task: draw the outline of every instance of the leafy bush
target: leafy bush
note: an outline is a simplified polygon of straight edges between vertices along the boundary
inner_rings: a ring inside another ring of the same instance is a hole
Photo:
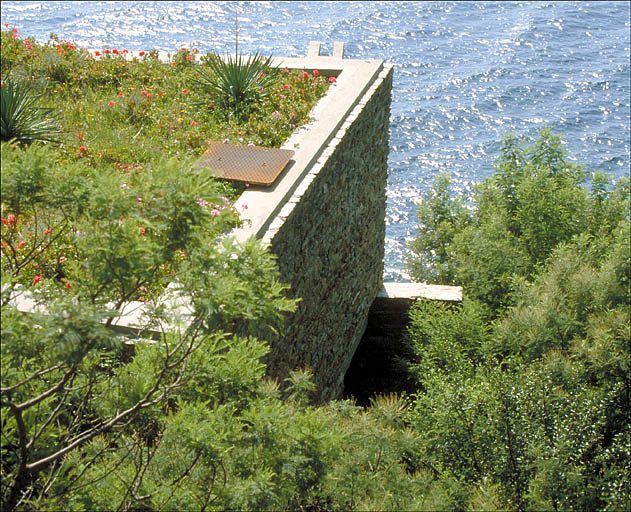
[[[465,205],[465,198],[450,195],[450,178],[446,175],[438,176],[428,196],[419,207],[419,236],[410,244],[413,255],[409,264],[414,279],[441,284],[456,284],[465,286],[472,295],[494,308],[505,305],[510,296],[514,279],[520,277],[528,278],[536,272],[537,266],[544,263],[558,244],[571,241],[574,236],[583,233],[606,236],[626,215],[624,208],[629,188],[628,180],[623,179],[615,188],[607,187],[607,177],[594,173],[589,180],[582,166],[569,161],[560,137],[543,128],[538,139],[530,146],[510,135],[503,141],[501,154],[495,163],[496,174],[476,186],[473,204],[470,212]]]
[[[582,186],[583,169],[566,161],[558,139],[545,130],[535,144],[525,148],[510,137],[506,140],[494,175],[479,186],[472,211],[462,217],[444,212],[462,211],[462,199],[448,197],[446,178],[437,180],[436,194],[421,205],[422,236],[427,232],[430,241],[418,240],[415,245],[420,257],[413,262],[421,276],[432,272],[465,285],[463,304],[455,306],[418,302],[411,310],[410,333],[418,360],[413,366],[420,388],[408,418],[422,436],[415,456],[433,469],[435,477],[447,487],[460,481],[457,503],[459,507],[523,510],[622,510],[630,507],[628,473],[631,468],[628,419],[630,389],[628,344],[631,334],[628,311],[631,306],[631,260],[628,179],[611,186],[605,176],[593,175],[591,191]],[[441,248],[439,264],[430,270],[430,249]]]

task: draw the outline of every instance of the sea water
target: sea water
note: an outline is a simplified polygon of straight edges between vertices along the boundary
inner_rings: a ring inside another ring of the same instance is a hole
[[[385,281],[406,280],[407,242],[415,236],[415,209],[437,173],[450,170],[460,191],[470,195],[473,183],[491,175],[502,137],[509,131],[532,140],[544,125],[563,136],[571,159],[584,163],[588,171],[607,171],[616,179],[629,174],[630,146],[630,3],[626,2],[285,2],[31,2],[2,1],[1,10],[2,22],[18,28],[21,35],[45,42],[52,32],[83,47],[175,51],[182,47],[222,53],[234,51],[236,32],[239,52],[294,57],[304,56],[310,41],[322,41],[322,54],[330,54],[334,40],[345,43],[345,58],[381,59],[396,64],[392,97],[389,174],[387,191]]]

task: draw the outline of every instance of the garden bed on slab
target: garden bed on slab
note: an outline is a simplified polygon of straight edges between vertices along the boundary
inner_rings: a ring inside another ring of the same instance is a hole
[[[121,251],[132,234],[156,243],[193,223],[206,224],[208,239],[240,222],[232,204],[244,186],[214,180],[211,187],[201,175],[190,179],[186,186],[181,172],[203,153],[211,139],[237,144],[279,147],[295,128],[309,121],[309,112],[330,84],[325,76],[280,67],[269,71],[276,75],[274,90],[262,91],[254,108],[233,116],[214,102],[197,81],[197,69],[206,67],[207,58],[184,47],[164,61],[155,51],[141,52],[113,49],[89,51],[52,36],[47,45],[21,38],[16,29],[2,31],[2,81],[27,83],[46,124],[55,126],[50,135],[54,142],[26,151],[14,142],[2,150],[3,182],[2,217],[2,273],[26,285],[51,284],[61,289],[74,286],[68,279],[70,264],[84,264],[78,242],[81,237],[97,242],[96,231],[122,230]],[[173,248],[128,300],[143,299],[158,295],[186,254]],[[43,190],[38,204],[21,202],[18,182],[4,186],[26,168],[33,177],[33,186]],[[82,218],[98,196],[103,205],[88,221]],[[164,202],[179,213],[169,222],[164,222]]]

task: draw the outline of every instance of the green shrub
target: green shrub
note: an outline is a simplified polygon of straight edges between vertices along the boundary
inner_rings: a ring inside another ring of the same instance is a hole
[[[40,101],[41,95],[34,94],[31,87],[22,82],[16,82],[10,78],[4,78],[0,90],[0,138],[3,142],[12,141],[22,144],[29,144],[35,141],[50,142],[56,141],[55,134],[58,130],[57,122],[52,118],[52,109],[40,107]]]
[[[236,115],[247,116],[251,105],[269,94],[270,90],[279,85],[279,77],[271,72],[271,63],[272,57],[265,58],[257,53],[245,59],[241,54],[234,57],[228,55],[224,59],[214,54],[209,54],[204,61],[209,68],[210,73],[201,67],[196,69],[198,76],[196,81],[204,88],[217,105],[228,115]]]
[[[418,302],[411,310],[410,334],[417,357],[412,367],[421,388],[408,415],[416,431],[422,435],[414,458],[431,467],[436,479],[450,489],[454,481],[461,483],[453,501],[463,508],[476,508],[481,505],[514,510],[626,509],[630,507],[628,479],[624,475],[630,466],[628,417],[630,389],[628,344],[631,334],[628,311],[631,306],[631,260],[628,179],[611,186],[605,176],[593,175],[591,191],[582,186],[583,169],[566,161],[558,139],[545,130],[535,144],[525,148],[510,137],[505,141],[495,174],[478,187],[470,221],[450,215],[447,229],[440,230],[444,211],[457,211],[463,200],[448,198],[446,178],[440,177],[435,188],[443,192],[439,202],[433,195],[422,208],[425,230],[437,227],[429,242],[416,242],[420,275],[431,275],[429,247],[439,237],[443,259],[437,263],[442,277],[449,277],[444,269],[449,268],[456,283],[463,284],[465,297],[460,307]]]

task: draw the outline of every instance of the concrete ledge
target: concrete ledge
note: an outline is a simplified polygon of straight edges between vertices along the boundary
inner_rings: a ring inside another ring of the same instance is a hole
[[[384,283],[377,296],[378,298],[393,299],[415,299],[420,298],[453,302],[458,302],[462,301],[462,287],[455,286],[435,285],[431,285],[423,283],[403,282],[393,282],[389,283]]]

